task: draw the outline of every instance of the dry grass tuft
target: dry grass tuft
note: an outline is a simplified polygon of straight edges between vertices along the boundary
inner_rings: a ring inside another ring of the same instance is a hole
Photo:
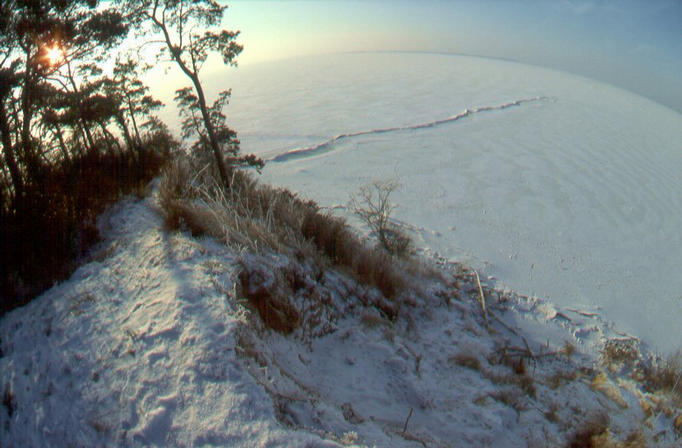
[[[514,388],[501,388],[487,395],[492,398],[496,401],[500,402],[511,408],[515,409],[519,413],[524,411],[528,408],[523,402],[523,398],[520,391]]]
[[[375,312],[366,311],[361,314],[360,319],[363,325],[369,328],[374,328],[385,325],[390,322],[389,321]]]
[[[670,394],[677,405],[682,407],[682,349],[674,354],[666,358],[658,358],[651,360],[649,364],[640,363],[638,375],[644,384],[645,389],[651,392],[656,392],[660,391]]]
[[[604,413],[598,413],[589,417],[582,423],[580,428],[570,436],[569,441],[567,446],[571,448],[598,448],[603,446],[604,438],[609,436],[608,427],[609,429],[610,419],[608,415]]]
[[[605,372],[601,372],[596,376],[594,377],[590,384],[590,388],[595,391],[599,392],[623,408],[629,407],[620,390],[608,377]]]
[[[8,417],[11,418],[16,408],[16,404],[14,394],[11,385],[8,383],[6,383],[4,389],[2,401],[2,404],[6,409]]]
[[[159,200],[167,225],[174,229],[186,228],[194,234],[206,234],[222,240],[227,244],[235,244],[255,251],[267,249],[295,256],[299,259],[314,259],[317,265],[330,264],[347,268],[360,283],[376,287],[386,298],[393,299],[405,289],[404,273],[406,261],[400,260],[384,251],[366,246],[351,230],[343,219],[324,212],[313,202],[304,200],[287,190],[259,184],[246,172],[234,171],[229,190],[222,188],[213,178],[210,170],[196,166],[190,160],[182,159],[174,161],[165,172],[160,185]],[[378,300],[377,305],[388,318],[395,319],[399,307],[396,303]]]
[[[560,409],[559,405],[556,403],[551,403],[547,411],[543,412],[544,417],[549,421],[553,423],[558,423],[560,420],[558,413]]]
[[[640,354],[639,343],[636,339],[627,338],[627,339],[614,338],[606,341],[602,350],[601,355],[603,363],[608,367],[623,366],[631,367],[638,359]]]
[[[471,354],[465,353],[464,352],[452,356],[447,360],[460,366],[479,371],[481,370],[481,362],[479,358]]]
[[[292,332],[301,325],[301,316],[299,312],[289,300],[290,296],[290,290],[282,288],[282,283],[268,282],[268,279],[263,277],[262,272],[249,269],[244,266],[238,276],[241,287],[241,295],[248,299],[251,305],[255,307],[265,325],[270,328],[283,334],[288,334]]]
[[[571,383],[579,378],[579,374],[577,370],[574,369],[569,371],[559,370],[547,378],[546,382],[549,387],[554,390],[558,388],[563,384],[567,383]]]
[[[632,431],[625,440],[621,441],[614,439],[609,429],[610,419],[606,413],[598,413],[588,418],[582,425],[582,427],[572,434],[569,440],[568,447],[573,448],[644,448],[648,446],[646,438],[641,429]]]

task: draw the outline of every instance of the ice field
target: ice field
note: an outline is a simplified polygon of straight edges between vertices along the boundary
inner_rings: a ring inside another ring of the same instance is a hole
[[[392,197],[398,206],[394,217],[411,227],[418,246],[451,258],[466,261],[497,281],[520,292],[546,298],[558,304],[596,310],[628,332],[667,353],[682,346],[682,178],[682,114],[621,89],[570,74],[512,62],[455,55],[395,53],[365,53],[308,57],[246,66],[207,83],[213,89],[232,87],[233,95],[227,119],[238,132],[244,152],[254,152],[270,160],[263,173],[263,180],[289,187],[328,206],[343,205],[359,186],[378,179],[396,178],[402,186]]]

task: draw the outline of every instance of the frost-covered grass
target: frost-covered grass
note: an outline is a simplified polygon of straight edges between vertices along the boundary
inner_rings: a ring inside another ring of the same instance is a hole
[[[313,263],[322,265],[331,264],[345,267],[361,282],[375,286],[387,297],[394,297],[409,286],[404,283],[400,270],[408,269],[409,260],[405,257],[399,257],[386,250],[380,250],[360,240],[343,219],[323,210],[314,201],[305,201],[288,190],[258,183],[248,172],[236,171],[229,190],[221,189],[208,168],[192,167],[192,161],[182,159],[175,162],[167,169],[161,181],[160,191],[161,205],[170,228],[186,227],[195,234],[206,234],[221,239],[226,243],[248,248],[254,251],[266,249],[311,259]]]

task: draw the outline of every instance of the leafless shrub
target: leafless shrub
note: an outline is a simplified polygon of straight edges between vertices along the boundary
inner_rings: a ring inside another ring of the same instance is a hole
[[[638,359],[640,354],[638,341],[630,338],[624,339],[614,338],[606,341],[603,348],[602,347],[601,355],[603,363],[608,366],[614,366],[618,365],[631,366]]]
[[[319,274],[312,268],[303,265],[296,261],[290,261],[285,264],[278,264],[269,258],[250,254],[241,258],[238,279],[237,294],[247,299],[253,309],[257,312],[265,326],[283,334],[289,334],[296,331],[296,336],[310,345],[314,338],[326,335],[335,330],[334,324],[338,318],[338,310],[332,299],[332,293],[328,287],[319,281]]]
[[[651,392],[661,391],[669,393],[678,405],[682,406],[682,350],[678,350],[676,353],[666,358],[659,357],[651,360],[649,363],[640,363],[639,368],[639,375],[643,382],[646,389]]]
[[[384,249],[392,254],[401,256],[407,253],[411,245],[411,239],[399,227],[390,220],[390,216],[396,206],[390,202],[390,195],[398,188],[399,184],[393,180],[377,181],[360,188],[357,194],[351,196],[349,207],[370,229]]]

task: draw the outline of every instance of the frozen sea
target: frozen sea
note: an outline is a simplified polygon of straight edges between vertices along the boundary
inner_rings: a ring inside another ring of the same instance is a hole
[[[682,114],[627,91],[579,76],[514,62],[455,55],[400,53],[368,53],[319,56],[256,64],[207,80],[211,89],[232,87],[232,101],[225,113],[242,140],[242,150],[271,159],[263,173],[263,180],[286,186],[327,206],[342,205],[359,186],[378,179],[396,178],[402,187],[393,195],[396,219],[413,227],[412,234],[418,245],[441,255],[469,263],[502,286],[549,299],[561,306],[599,312],[621,329],[666,353],[682,347]]]

